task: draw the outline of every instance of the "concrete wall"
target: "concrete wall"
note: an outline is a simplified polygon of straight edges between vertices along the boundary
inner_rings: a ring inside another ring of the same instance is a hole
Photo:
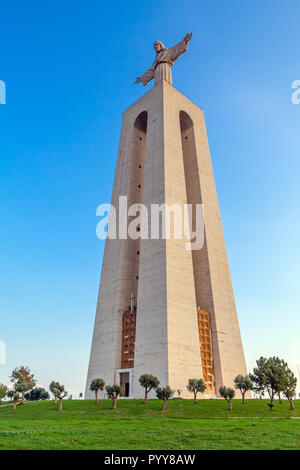
[[[119,195],[129,195],[129,203],[142,202],[150,209],[151,204],[168,204],[203,203],[205,214],[205,244],[203,249],[197,252],[186,251],[184,239],[127,241],[123,240],[107,240],[105,249],[87,384],[86,397],[90,397],[88,387],[93,377],[101,376],[108,383],[115,381],[114,371],[121,368],[121,312],[129,307],[131,291],[137,292],[137,317],[134,374],[134,397],[143,397],[143,391],[137,380],[142,373],[156,374],[163,385],[169,385],[176,390],[181,388],[183,397],[192,397],[186,390],[186,385],[190,377],[201,377],[202,373],[197,318],[197,305],[211,313],[212,335],[216,390],[222,384],[232,386],[233,378],[239,373],[246,373],[246,369],[227,257],[205,126],[203,111],[167,82],[160,82],[124,112],[112,201],[116,206]],[[134,129],[135,120],[142,112],[147,112],[147,132],[143,129]],[[185,125],[187,118],[181,111],[190,117],[192,125]],[[137,192],[137,184],[142,185]],[[140,253],[137,258],[137,248]]]

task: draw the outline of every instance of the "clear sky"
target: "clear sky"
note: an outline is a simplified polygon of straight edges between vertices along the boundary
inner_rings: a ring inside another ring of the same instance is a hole
[[[110,200],[123,110],[146,92],[142,85],[137,86],[132,83],[154,60],[153,41],[162,40],[167,47],[175,44],[189,31],[195,32],[187,53],[180,58],[173,70],[173,85],[204,109],[232,277],[248,368],[250,371],[259,355],[278,355],[286,359],[296,372],[296,363],[300,363],[300,280],[299,235],[300,105],[291,104],[292,82],[300,79],[300,1],[273,0],[115,1],[29,1],[2,2],[0,40],[0,77],[7,85],[7,105],[0,105],[0,193],[1,215],[0,238],[0,340],[6,343],[7,363],[0,366],[0,382],[7,382],[11,370],[17,365],[28,365],[34,372],[39,384],[47,386],[52,379],[60,380],[74,397],[84,391],[104,245],[96,236],[96,206]]]

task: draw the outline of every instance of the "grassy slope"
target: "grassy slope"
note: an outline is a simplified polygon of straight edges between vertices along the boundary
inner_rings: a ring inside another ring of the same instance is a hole
[[[31,403],[17,407],[16,411],[12,411],[12,406],[0,407],[0,449],[104,449],[108,450],[121,449],[256,449],[300,449],[300,419],[290,419],[291,417],[300,418],[300,401],[296,402],[296,409],[289,412],[289,405],[286,401],[281,405],[275,403],[275,409],[271,414],[265,400],[250,400],[243,406],[239,400],[233,400],[234,411],[230,412],[224,400],[213,401],[203,400],[196,405],[190,400],[174,400],[169,402],[168,410],[160,412],[161,402],[151,399],[146,406],[139,400],[119,400],[117,410],[112,410],[110,400],[101,400],[97,406],[93,401],[75,401],[65,400],[63,413],[58,412],[58,408],[51,401]]]

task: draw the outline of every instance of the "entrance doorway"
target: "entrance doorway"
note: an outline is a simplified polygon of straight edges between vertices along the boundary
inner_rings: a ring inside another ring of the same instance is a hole
[[[125,368],[123,369],[117,369],[116,372],[116,383],[118,383],[121,387],[121,391],[122,389],[120,396],[122,398],[132,398],[133,396],[133,373],[134,369],[132,368]]]
[[[129,397],[129,372],[122,372],[124,373],[120,373],[120,385],[122,389],[122,391],[121,396],[125,397]]]

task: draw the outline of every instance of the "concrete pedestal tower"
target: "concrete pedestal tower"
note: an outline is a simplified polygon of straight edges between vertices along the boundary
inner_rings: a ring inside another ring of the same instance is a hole
[[[141,398],[144,392],[138,381],[141,374],[150,373],[158,377],[162,386],[170,385],[172,389],[181,390],[181,396],[191,398],[186,388],[189,378],[203,378],[207,386],[205,397],[217,396],[220,385],[233,386],[233,379],[238,374],[246,374],[246,367],[226,251],[207,137],[203,111],[172,86],[171,67],[176,59],[186,50],[192,35],[186,35],[182,42],[167,50],[160,41],[154,44],[157,55],[154,63],[146,73],[136,80],[145,85],[154,77],[155,86],[124,112],[112,198],[111,202],[118,212],[120,196],[126,196],[128,207],[135,203],[143,203],[151,211],[151,205],[202,204],[204,208],[204,246],[197,250],[186,250],[186,239],[151,239],[149,229],[149,238],[107,238],[105,248],[86,388],[86,398],[93,398],[88,386],[94,378],[101,377],[108,384],[121,383],[123,396]],[[132,219],[129,214],[126,224]]]

